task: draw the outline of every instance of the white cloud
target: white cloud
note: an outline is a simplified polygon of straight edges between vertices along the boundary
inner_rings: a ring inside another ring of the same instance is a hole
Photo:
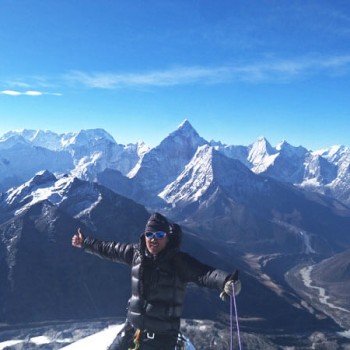
[[[9,90],[2,90],[4,91],[0,91],[1,94],[5,95],[16,96],[21,95],[21,93],[17,91]]]
[[[23,93],[24,95],[31,96],[39,96],[43,95],[43,93],[38,91],[27,91]]]
[[[124,74],[106,73],[90,73],[75,71],[66,76],[68,80],[80,83],[89,87],[98,88],[104,88],[109,89],[130,86],[170,86],[195,83],[200,82],[215,82],[224,80],[225,75],[230,71],[225,67],[212,68],[200,67],[182,67],[159,71],[154,71],[142,73],[128,73]]]
[[[0,91],[0,94],[5,95],[14,96],[18,96],[22,95],[27,96],[36,96],[49,95],[58,96],[62,96],[62,94],[60,93],[50,93],[38,91],[30,90],[22,92],[21,91],[9,90],[2,90],[4,91]]]

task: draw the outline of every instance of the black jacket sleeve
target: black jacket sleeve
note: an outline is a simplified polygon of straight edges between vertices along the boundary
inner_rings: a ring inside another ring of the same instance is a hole
[[[116,262],[124,263],[130,265],[132,264],[133,257],[134,251],[134,245],[130,244],[120,243],[112,241],[101,241],[87,236],[84,240],[82,248],[84,249],[84,251],[97,256],[103,259],[107,259]]]
[[[226,281],[229,277],[230,273],[214,268],[208,265],[202,263],[190,255],[186,253],[181,252],[176,260],[176,266],[182,279],[186,282],[191,282],[195,283],[200,286],[222,290]]]

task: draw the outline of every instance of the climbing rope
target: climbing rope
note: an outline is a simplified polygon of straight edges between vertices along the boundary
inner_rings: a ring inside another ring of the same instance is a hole
[[[230,332],[231,336],[230,343],[230,350],[233,350],[233,307],[234,307],[236,323],[237,332],[237,336],[238,340],[239,350],[242,350],[241,341],[239,324],[237,308],[236,300],[235,295],[235,291],[234,282],[232,282],[232,288],[233,292],[231,297],[230,298]]]

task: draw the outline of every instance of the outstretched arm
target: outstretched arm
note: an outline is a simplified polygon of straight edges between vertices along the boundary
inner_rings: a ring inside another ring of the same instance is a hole
[[[178,261],[178,267],[180,271],[181,275],[186,282],[193,282],[200,286],[217,289],[221,291],[227,295],[233,295],[233,289],[236,296],[240,291],[240,283],[238,279],[238,273],[229,273],[202,263],[196,259],[186,253],[182,253]],[[234,286],[232,286],[232,282],[235,282]],[[239,287],[238,285],[236,282],[239,282]]]
[[[72,245],[79,248],[82,248],[84,251],[97,256],[101,258],[111,260],[111,261],[125,263],[129,265],[132,263],[134,248],[134,244],[127,244],[111,241],[102,241],[89,237],[85,237],[79,228],[77,233],[72,237]]]

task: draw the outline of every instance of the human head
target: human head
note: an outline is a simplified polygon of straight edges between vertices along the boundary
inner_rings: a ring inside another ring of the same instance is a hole
[[[169,240],[170,226],[168,220],[164,216],[159,213],[152,214],[147,223],[145,228],[145,232],[153,232],[162,231],[167,234],[165,237],[158,239],[154,237],[150,239],[146,237],[145,238],[147,250],[153,255],[157,255],[163,250],[164,250],[167,245]]]

